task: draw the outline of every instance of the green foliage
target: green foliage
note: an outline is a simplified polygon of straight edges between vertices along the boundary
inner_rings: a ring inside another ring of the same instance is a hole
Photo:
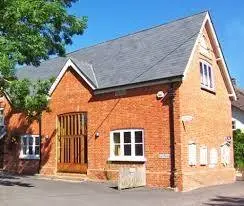
[[[31,65],[38,66],[42,60],[48,59],[50,55],[54,55],[65,56],[65,45],[72,44],[72,37],[75,35],[82,35],[87,25],[87,18],[85,17],[78,18],[67,13],[67,8],[72,6],[72,4],[78,0],[0,0],[0,92],[7,92],[15,109],[24,113],[31,118],[40,118],[42,111],[48,109],[48,91],[52,81],[39,81],[34,83],[27,80],[17,80],[15,77],[15,69],[16,65]]]
[[[242,130],[237,130],[235,131],[234,132],[234,153],[235,163],[235,167],[240,168],[244,168],[244,133],[240,131]]]
[[[43,110],[48,110],[48,92],[53,82],[53,79],[41,81],[38,81],[33,83],[28,80],[24,79],[26,80],[15,80],[10,82],[9,85],[8,90],[7,92],[12,102],[14,108],[18,111],[24,112],[30,120],[37,119],[37,121],[41,114]]]
[[[87,18],[85,17],[78,18],[67,13],[67,7],[70,7],[75,0],[1,0],[0,3],[0,73],[6,78],[11,78],[14,74],[14,70],[16,63],[21,65],[26,64],[31,64],[38,66],[42,59],[48,59],[50,55],[58,55],[62,56],[65,55],[65,45],[72,43],[72,36],[82,34],[87,24]]]

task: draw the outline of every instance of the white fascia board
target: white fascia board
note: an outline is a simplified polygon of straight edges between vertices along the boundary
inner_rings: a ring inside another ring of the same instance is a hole
[[[49,91],[49,93],[50,97],[61,80],[65,73],[69,67],[73,67],[71,68],[83,79],[84,79],[85,82],[94,90],[95,88],[91,83],[82,73],[79,69],[73,62],[70,58],[68,61],[67,59],[67,61],[62,69],[54,82],[51,87]]]
[[[184,81],[187,75],[188,71],[190,68],[193,58],[198,46],[199,40],[203,32],[203,30],[205,26],[207,19],[207,14],[206,16],[201,27],[197,37],[194,45],[189,59],[186,66],[183,76],[183,81]]]

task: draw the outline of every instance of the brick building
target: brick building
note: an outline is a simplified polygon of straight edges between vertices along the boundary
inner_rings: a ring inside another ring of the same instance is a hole
[[[188,190],[203,186],[232,182],[236,179],[233,164],[231,109],[231,101],[236,98],[227,67],[208,11],[195,15],[131,34],[68,54],[65,58],[57,57],[44,62],[37,68],[30,66],[17,70],[17,76],[21,79],[28,78],[34,81],[38,79],[46,79],[54,76],[56,79],[50,90],[49,112],[44,112],[42,116],[42,125],[41,138],[39,138],[38,124],[34,122],[30,124],[26,120],[24,114],[16,113],[11,106],[11,101],[6,96],[1,99],[2,114],[5,118],[6,134],[0,141],[4,142],[3,169],[7,171],[29,174],[40,173],[44,175],[55,175],[61,172],[84,173],[91,179],[116,180],[120,167],[144,167],[146,172],[146,182],[148,186],[157,187],[176,187],[180,190]],[[13,136],[16,142],[11,142]]]

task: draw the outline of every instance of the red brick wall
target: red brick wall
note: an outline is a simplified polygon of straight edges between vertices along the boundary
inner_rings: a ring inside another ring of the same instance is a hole
[[[50,104],[51,112],[43,116],[43,134],[48,135],[52,137],[50,154],[42,168],[42,173],[48,173],[56,171],[55,137],[51,134],[55,134],[54,130],[56,123],[56,116],[63,113],[79,111],[88,111],[88,175],[92,178],[109,178],[114,179],[117,175],[118,168],[121,166],[126,166],[130,163],[122,163],[108,162],[110,148],[109,137],[109,132],[114,129],[135,128],[144,128],[145,134],[145,155],[148,161],[145,163],[148,175],[147,176],[148,184],[154,186],[158,185],[165,186],[169,186],[169,159],[158,159],[159,153],[169,153],[169,138],[168,105],[163,105],[160,101],[156,100],[156,93],[161,90],[167,91],[167,87],[161,85],[148,88],[141,88],[132,90],[128,90],[126,95],[120,98],[116,97],[114,93],[95,96],[92,95],[92,92],[80,77],[78,77],[73,71],[68,71],[64,76],[62,80],[52,95],[52,99]],[[142,163],[129,165],[132,166],[143,166]],[[100,134],[98,138],[94,138],[97,131]]]
[[[189,115],[193,116],[193,120],[183,125],[180,121],[180,129],[182,140],[181,148],[182,154],[181,158],[183,178],[183,189],[187,190],[203,186],[215,184],[233,182],[235,177],[234,175],[233,158],[232,159],[231,164],[225,167],[220,163],[220,145],[224,143],[224,138],[227,136],[232,136],[231,117],[231,103],[228,94],[220,69],[217,64],[215,55],[213,53],[213,49],[208,38],[206,30],[204,30],[204,33],[211,51],[211,57],[207,58],[200,53],[198,48],[195,54],[192,63],[182,84],[179,90],[180,106],[181,115]],[[199,60],[202,59],[212,64],[214,74],[215,86],[215,95],[209,92],[201,89],[200,84],[200,71]],[[209,161],[209,152],[211,148],[216,148],[218,151],[218,165],[214,168],[209,168],[209,165],[205,166],[199,166],[199,147],[202,145],[206,145],[208,149],[208,163]],[[197,166],[190,167],[188,164],[188,143],[193,140],[197,145]]]
[[[7,127],[7,135],[4,139],[4,165],[3,169],[8,171],[11,172],[21,174],[34,174],[38,172],[39,164],[39,160],[27,160],[21,159],[19,158],[20,152],[20,135],[29,134],[38,134],[37,130],[38,126],[36,122],[31,123],[30,125],[23,114],[17,113],[12,110],[11,105],[8,100],[4,97],[0,102],[0,107],[4,108],[5,118],[5,123]]]
[[[75,72],[68,70],[54,92],[51,98],[50,105],[51,111],[43,114],[42,125],[42,142],[43,146],[42,151],[42,166],[41,173],[51,175],[56,173],[57,156],[56,155],[56,127],[57,115],[65,113],[88,111],[88,176],[97,179],[116,179],[119,167],[124,166],[136,167],[146,166],[147,176],[147,183],[151,186],[169,186],[170,163],[170,159],[159,159],[159,153],[170,153],[169,142],[169,117],[167,100],[163,105],[161,101],[156,99],[156,93],[162,89],[165,93],[168,85],[156,85],[158,86],[140,88],[132,90],[127,90],[126,95],[121,97],[116,97],[114,92],[109,94],[100,95],[94,96],[87,85]],[[124,129],[126,128],[143,128],[145,133],[145,151],[146,163],[136,163],[108,162],[110,147],[109,139],[110,131],[116,129]],[[17,117],[11,117],[10,124],[10,128],[18,127],[17,123],[19,116]],[[38,125],[30,127],[33,133],[38,133]],[[94,138],[97,131],[100,134],[98,138]],[[25,130],[21,129],[22,133]]]

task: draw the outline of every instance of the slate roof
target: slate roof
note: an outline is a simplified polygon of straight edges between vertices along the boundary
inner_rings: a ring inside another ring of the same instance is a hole
[[[21,79],[28,78],[33,80],[44,79],[57,76],[67,61],[70,57],[83,73],[93,84],[98,89],[102,89],[131,84],[182,76],[184,72],[195,42],[207,12],[203,12],[198,14],[171,22],[150,28],[112,40],[89,47],[67,54],[66,57],[58,57],[42,62],[39,67],[29,66],[17,70],[17,77]]]
[[[237,100],[236,101],[232,101],[232,106],[233,106],[243,111],[244,111],[244,90],[239,88],[235,87],[235,91],[237,96]]]

